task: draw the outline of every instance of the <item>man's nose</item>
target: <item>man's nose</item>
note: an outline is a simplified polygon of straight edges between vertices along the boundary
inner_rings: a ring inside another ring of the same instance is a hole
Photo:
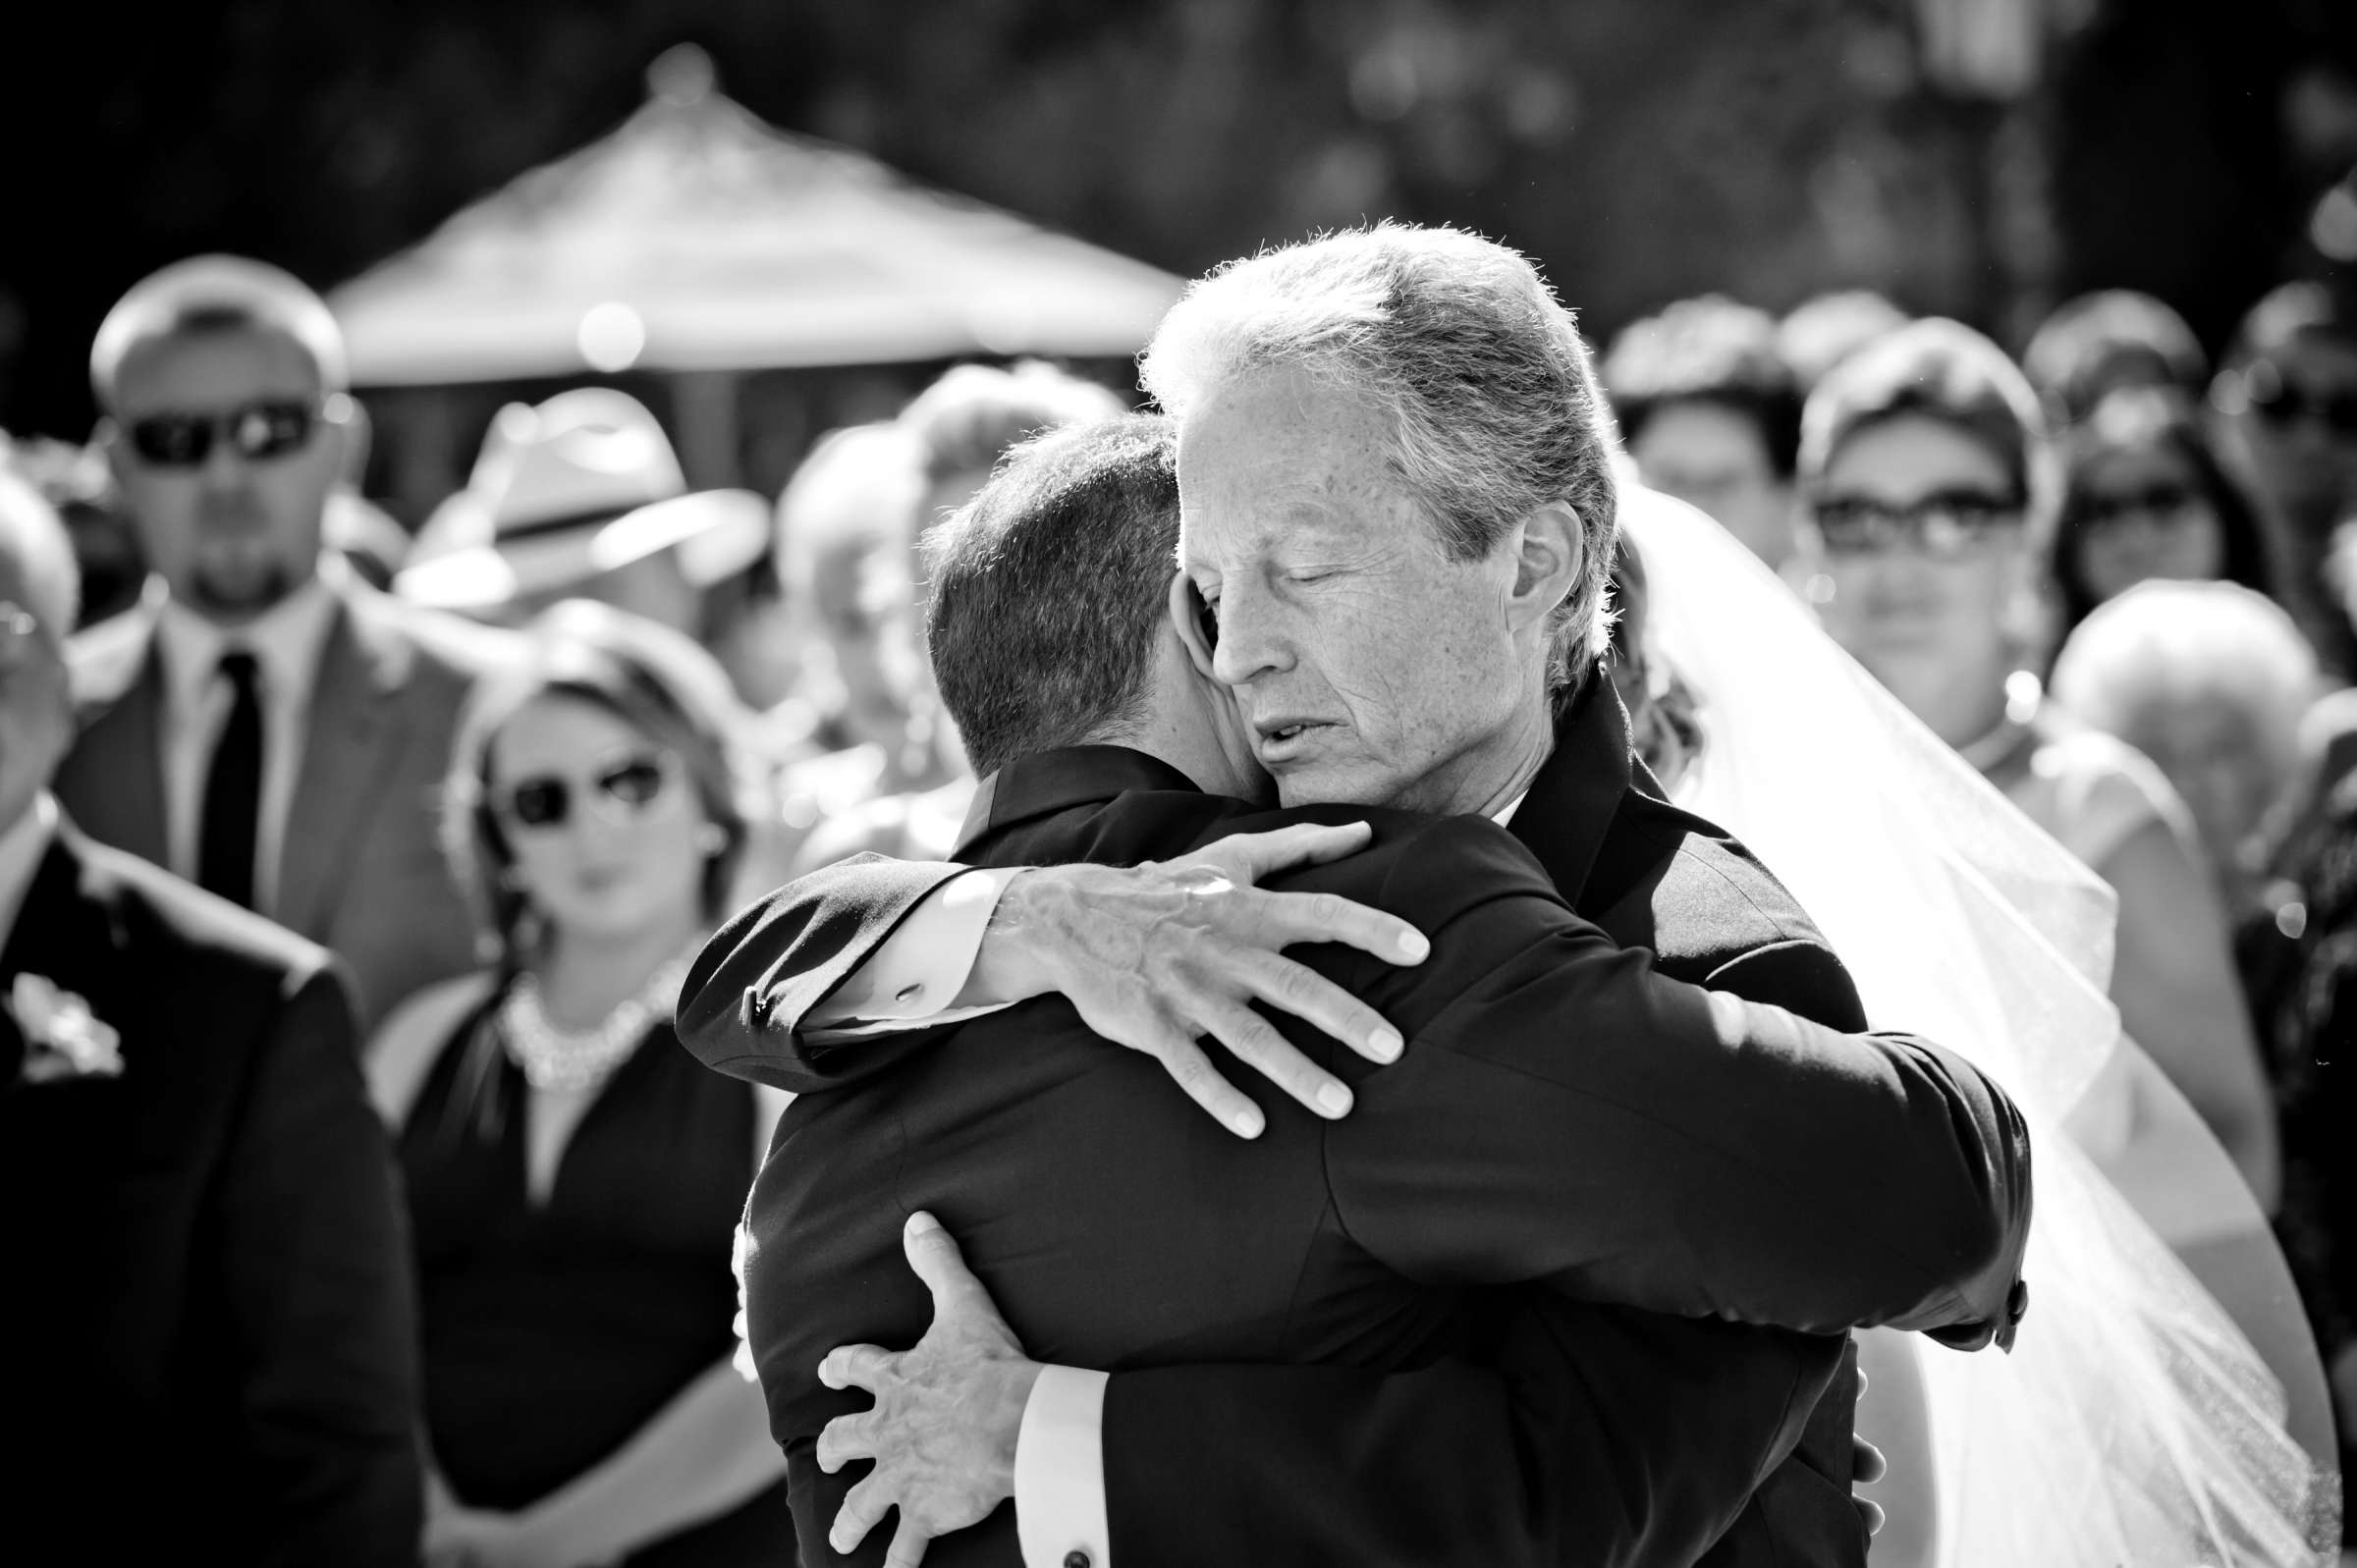
[[[1227,685],[1239,686],[1260,676],[1291,668],[1293,661],[1290,640],[1284,623],[1283,608],[1274,595],[1258,582],[1235,582],[1226,587],[1217,610],[1218,633],[1213,665],[1215,676]]]
[[[217,490],[243,489],[249,478],[249,463],[224,430],[216,428],[199,470],[199,478],[209,488]]]

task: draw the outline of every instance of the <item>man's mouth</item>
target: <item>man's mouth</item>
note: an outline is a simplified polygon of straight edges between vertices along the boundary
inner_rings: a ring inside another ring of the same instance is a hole
[[[1257,754],[1264,765],[1280,761],[1297,751],[1317,732],[1328,727],[1318,720],[1288,720],[1256,724]]]

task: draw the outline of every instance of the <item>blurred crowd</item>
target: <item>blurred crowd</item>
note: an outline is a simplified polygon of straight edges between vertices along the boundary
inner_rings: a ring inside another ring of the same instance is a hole
[[[1120,413],[1133,399],[1043,362],[954,367],[892,418],[827,434],[778,498],[689,487],[662,424],[623,391],[589,386],[498,413],[467,482],[412,535],[356,493],[368,430],[327,307],[295,278],[254,262],[208,256],[149,277],[120,302],[91,349],[103,427],[88,447],[27,438],[0,446],[1,505],[61,517],[81,570],[80,624],[11,632],[59,643],[80,726],[52,784],[66,821],[333,950],[349,980],[368,1096],[389,1129],[411,1254],[430,1559],[452,1562],[753,1562],[791,1526],[759,1398],[732,1368],[730,1236],[779,1106],[691,1062],[669,1023],[686,957],[749,894],[854,852],[946,856],[976,785],[927,669],[921,537],[1027,435]],[[2340,1133],[2357,1110],[2335,1049],[2357,1041],[2357,304],[2325,283],[2295,282],[2256,302],[2217,363],[2165,300],[2117,292],[2068,301],[2014,355],[1980,334],[1857,292],[1817,297],[1782,318],[1719,296],[1682,300],[1619,333],[1599,359],[1634,474],[1726,525],[1902,704],[2119,893],[2112,993],[2125,1022],[2217,1135],[2277,1223],[2335,1381],[2357,1402],[2357,1159]],[[1702,742],[1702,704],[1643,644],[1642,562],[1626,557],[1617,670],[1650,758],[1668,785]]]

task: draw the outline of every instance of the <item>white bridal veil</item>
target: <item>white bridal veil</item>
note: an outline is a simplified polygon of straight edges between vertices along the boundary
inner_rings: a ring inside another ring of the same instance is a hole
[[[2292,1565],[2332,1561],[2338,1541],[2338,1489],[2322,1368],[2265,1220],[2215,1140],[2121,1029],[2106,994],[2111,959],[2112,893],[1925,729],[1821,632],[1800,601],[1723,530],[1690,508],[1626,486],[1622,515],[1645,559],[1658,650],[1698,694],[1705,744],[1679,801],[1733,831],[1790,887],[1854,973],[1874,1026],[1918,1032],[1971,1057],[2013,1095],[2033,1129],[2035,1207],[2026,1268],[2030,1307],[2012,1353],[1957,1354],[1911,1335],[1927,1397],[1942,1568]],[[2235,1308],[2231,1317],[2179,1257],[2224,1263],[2207,1275]]]

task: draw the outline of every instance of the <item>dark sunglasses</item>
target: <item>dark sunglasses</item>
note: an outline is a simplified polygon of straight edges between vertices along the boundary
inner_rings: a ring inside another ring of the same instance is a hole
[[[675,769],[668,758],[656,755],[631,755],[605,765],[589,778],[582,799],[591,815],[613,826],[627,826],[650,816],[665,795]],[[494,809],[513,826],[534,831],[561,828],[571,818],[576,783],[563,776],[551,774],[524,778],[495,794]]]
[[[2087,493],[2074,497],[2068,505],[2068,519],[2077,526],[2099,530],[2112,527],[2131,517],[2174,518],[2202,499],[2200,491],[2182,482],[2162,480],[2140,488],[2109,493]]]
[[[127,430],[133,450],[146,465],[167,468],[192,468],[203,465],[217,442],[224,442],[247,461],[271,460],[306,446],[324,411],[324,399],[304,400],[259,400],[232,409],[215,412],[154,414],[132,421]]]
[[[2260,374],[2255,371],[2250,378],[2250,406],[2266,423],[2282,429],[2313,417],[2336,435],[2357,435],[2357,386],[2330,388],[2304,387],[2297,382],[2284,380],[2280,374]]]
[[[1961,488],[1935,492],[1901,506],[1871,497],[1822,497],[1811,503],[1811,514],[1827,550],[1843,555],[1890,552],[1904,542],[1938,558],[1953,558],[1967,553],[2000,528],[2019,521],[2025,503],[2020,495],[2001,495]]]

